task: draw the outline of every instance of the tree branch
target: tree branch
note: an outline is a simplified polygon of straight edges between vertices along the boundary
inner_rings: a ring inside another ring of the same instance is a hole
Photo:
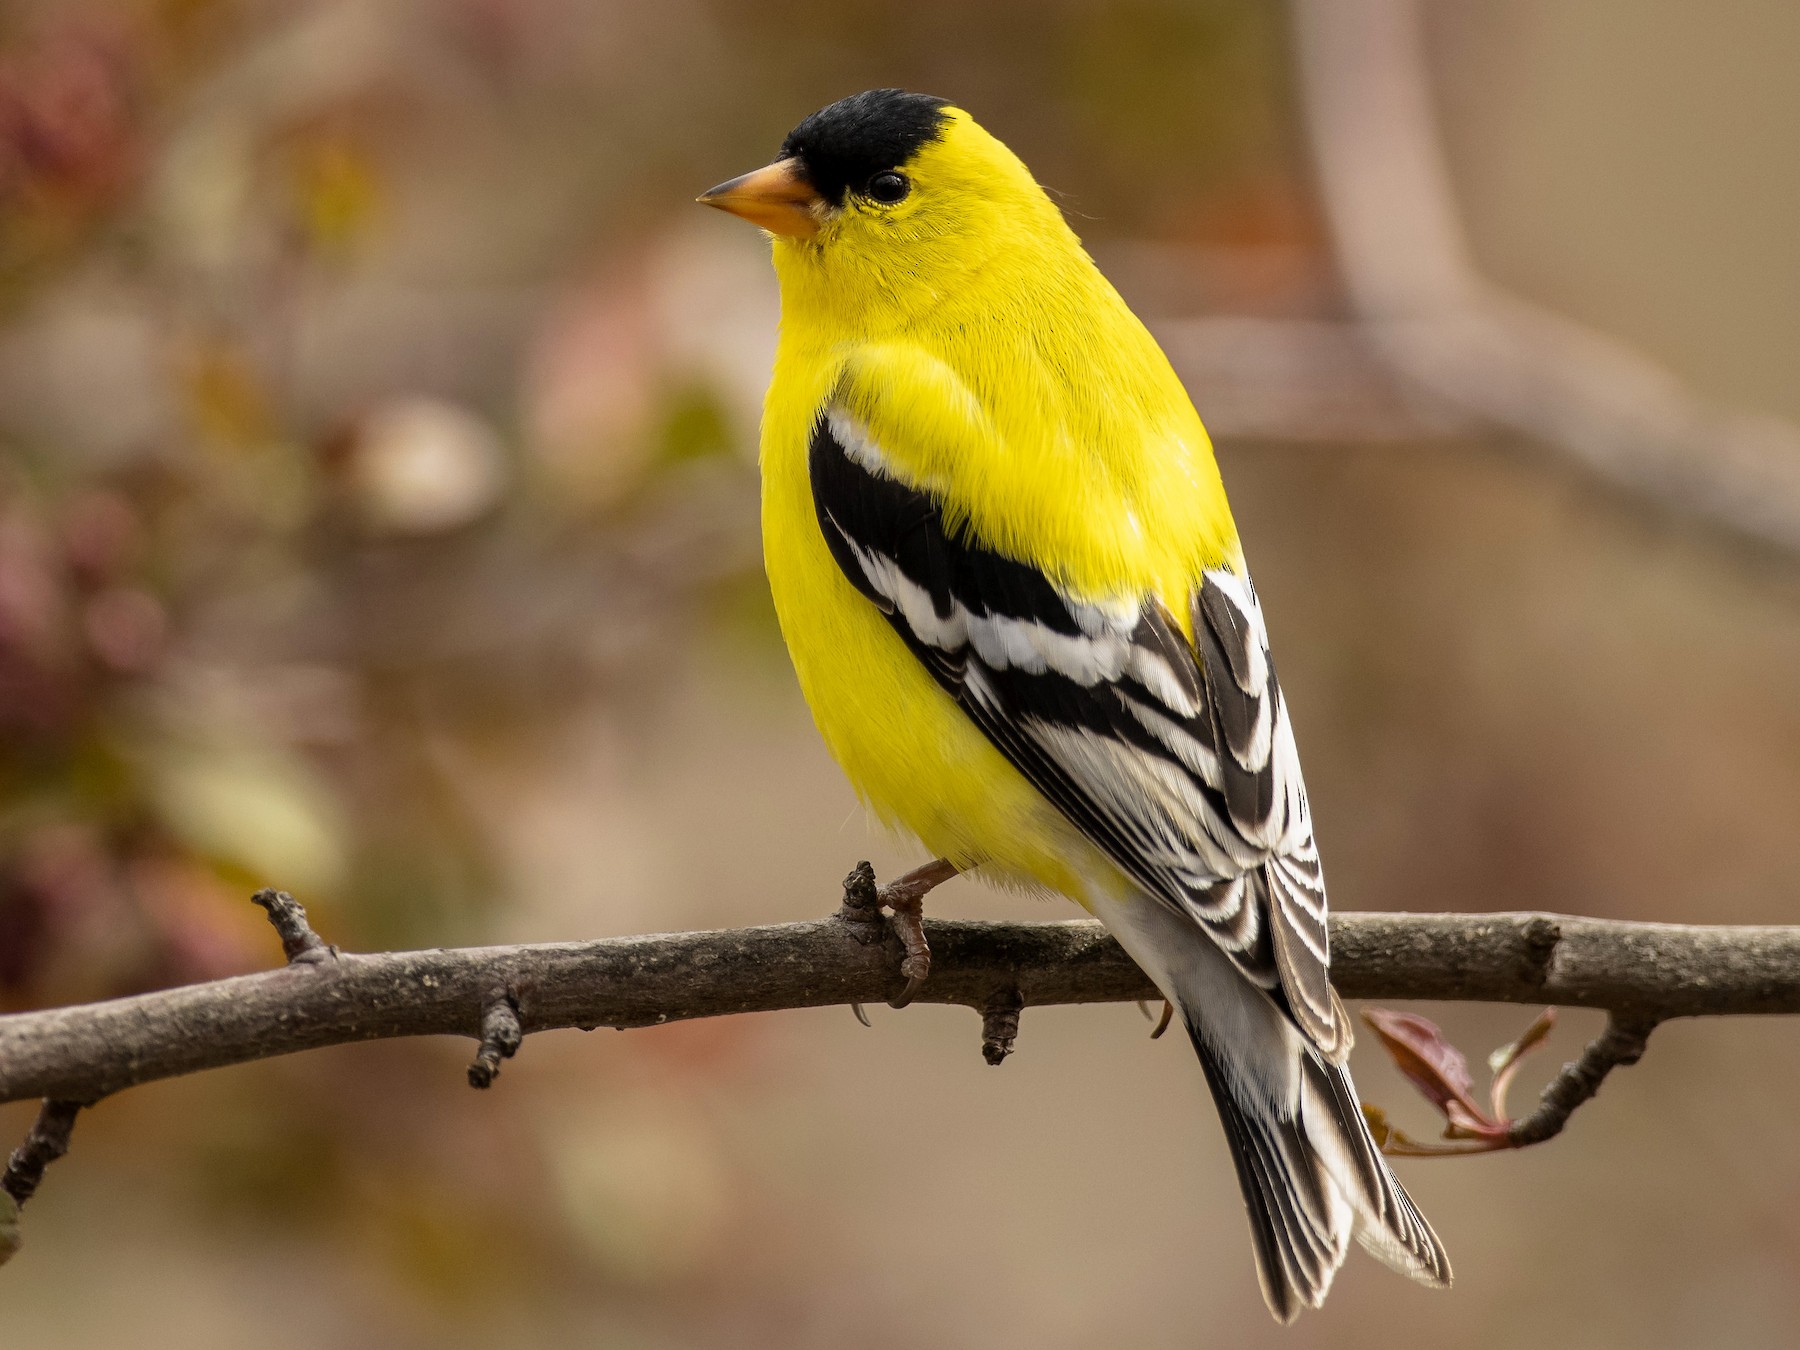
[[[316,957],[274,970],[99,1003],[0,1016],[0,1103],[37,1097],[89,1103],[135,1084],[328,1045],[402,1036],[449,1034],[480,1040],[496,1068],[513,1035],[560,1028],[637,1027],[715,1015],[888,1000],[902,990],[902,946],[889,927],[878,942],[864,942],[857,923],[834,918],[734,930],[613,938],[586,942],[359,954],[319,945]],[[1706,927],[1636,923],[1522,913],[1478,915],[1354,913],[1332,917],[1333,975],[1346,997],[1544,1003],[1603,1009],[1632,1024],[1681,1016],[1800,1012],[1800,927]],[[1017,1029],[1004,1019],[1016,1007],[1156,998],[1148,980],[1097,923],[1026,923],[932,920],[925,924],[934,962],[918,1001],[963,1005],[984,1014],[993,1059]]]
[[[1313,150],[1321,196],[1346,289],[1369,349],[1426,399],[1437,416],[1458,414],[1515,430],[1606,479],[1679,514],[1699,514],[1743,537],[1790,551],[1800,550],[1800,426],[1773,416],[1747,413],[1706,402],[1670,372],[1616,340],[1505,292],[1482,276],[1467,241],[1437,129],[1418,0],[1291,0],[1302,107]]]
[[[1613,1017],[1609,1018],[1604,1034],[1589,1044],[1577,1060],[1567,1064],[1544,1090],[1537,1110],[1513,1124],[1505,1136],[1510,1147],[1523,1147],[1544,1142],[1561,1132],[1574,1110],[1593,1098],[1611,1069],[1636,1064],[1646,1049],[1648,1037],[1658,1020],[1648,1017]]]
[[[67,1152],[76,1118],[83,1103],[69,1100],[50,1099],[43,1102],[39,1114],[25,1140],[11,1155],[0,1181],[0,1191],[21,1207],[35,1192],[48,1166]]]

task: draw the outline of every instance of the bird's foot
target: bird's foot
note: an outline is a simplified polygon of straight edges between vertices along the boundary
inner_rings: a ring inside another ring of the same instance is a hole
[[[871,927],[884,907],[892,911],[892,923],[902,943],[903,955],[900,969],[907,982],[900,995],[889,1002],[891,1007],[902,1008],[910,1004],[930,973],[931,958],[922,923],[923,896],[958,873],[956,866],[940,858],[911,871],[887,885],[875,887],[872,869],[864,862],[846,880],[844,905],[839,915],[847,921],[865,926],[870,936],[859,940],[870,941],[880,930]],[[853,1005],[860,1020],[867,1021],[859,1005]]]
[[[911,871],[878,891],[880,902],[892,911],[894,925],[901,939],[905,955],[901,964],[901,973],[908,981],[900,996],[890,1002],[890,1006],[900,1008],[908,1006],[930,973],[931,957],[922,924],[922,904],[924,896],[937,886],[955,876],[958,868],[943,859],[937,859]]]

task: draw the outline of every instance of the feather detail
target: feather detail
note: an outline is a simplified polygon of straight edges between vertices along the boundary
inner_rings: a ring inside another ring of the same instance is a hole
[[[830,407],[815,424],[810,457],[814,504],[827,544],[847,579],[877,606],[933,676],[1001,752],[1134,881],[1203,928],[1256,986],[1277,992],[1296,1023],[1321,1052],[1334,1059],[1349,1047],[1348,1027],[1329,985],[1324,889],[1287,712],[1272,665],[1260,606],[1247,579],[1222,569],[1205,573],[1194,597],[1196,643],[1191,645],[1153,596],[1076,598],[1036,568],[952,530],[934,493],[907,481],[863,426],[841,408]]]

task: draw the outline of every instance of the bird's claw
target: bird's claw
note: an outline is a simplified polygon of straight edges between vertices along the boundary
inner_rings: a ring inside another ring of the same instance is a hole
[[[893,922],[905,952],[899,971],[906,979],[906,984],[900,994],[889,1002],[890,1008],[904,1008],[911,1003],[929,976],[931,964],[931,955],[922,925],[922,900],[925,889],[916,882],[905,879],[881,890],[881,899],[893,912]]]
[[[1165,1000],[1160,1018],[1151,1034],[1151,1039],[1159,1039],[1167,1030],[1171,1023],[1174,1010],[1173,1005],[1170,1001]]]
[[[922,923],[923,897],[936,886],[958,874],[955,865],[940,859],[916,868],[888,885],[876,887],[871,865],[861,861],[846,879],[843,904],[837,917],[847,924],[860,943],[879,941],[884,931],[881,921],[883,907],[892,911],[892,925],[902,944],[903,956],[899,973],[907,980],[900,994],[888,1004],[901,1009],[912,1002],[930,974],[931,956]],[[853,1012],[865,1026],[871,1025],[860,1003],[852,1003]]]
[[[1136,1005],[1146,1021],[1155,1021],[1155,1025],[1151,1033],[1151,1039],[1159,1039],[1167,1030],[1171,1023],[1174,1009],[1172,1003],[1165,999],[1163,1003],[1163,1010],[1159,1018],[1153,1018],[1148,1002],[1144,1000],[1137,1000]]]

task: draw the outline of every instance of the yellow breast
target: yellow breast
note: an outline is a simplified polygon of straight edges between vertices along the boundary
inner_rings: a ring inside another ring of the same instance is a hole
[[[915,834],[930,852],[966,869],[980,864],[985,878],[1007,884],[1045,887],[1082,901],[1096,878],[1114,874],[1109,865],[984,737],[915,658],[879,611],[843,577],[818,527],[808,475],[807,452],[812,425],[833,379],[823,367],[811,378],[778,379],[771,389],[763,436],[763,531],[767,573],[779,619],[799,680],[820,732],[860,796],[883,821]]]
[[[854,415],[900,476],[934,495],[952,527],[1036,568],[1078,598],[1101,601],[1156,595],[1191,636],[1190,598],[1205,568],[1242,564],[1237,539],[1206,433],[1161,351],[1044,202],[1044,210],[989,230],[980,263],[952,285],[913,284],[904,293],[842,258],[829,266],[820,250],[777,240],[774,256],[783,291],[783,327],[762,431],[763,521],[768,579],[801,685],[825,739],[861,795],[882,818],[910,830],[938,855],[1001,880],[1043,885],[1084,901],[1094,886],[1121,886],[1118,872],[984,737],[890,627],[886,617],[842,575],[817,521],[807,464],[811,432],[829,400]]]

